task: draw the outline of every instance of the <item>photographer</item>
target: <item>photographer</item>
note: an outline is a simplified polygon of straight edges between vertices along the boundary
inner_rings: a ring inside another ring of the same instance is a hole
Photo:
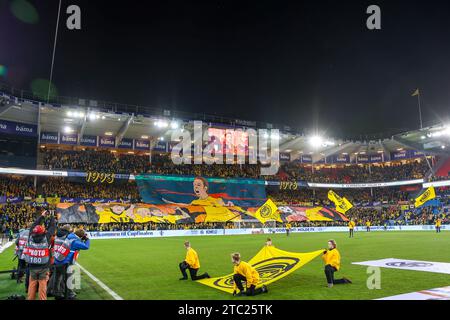
[[[78,229],[74,234],[71,225],[66,224],[57,230],[57,234],[55,240],[53,249],[54,263],[54,271],[55,273],[53,293],[56,300],[65,299],[70,299],[72,300],[76,298],[76,294],[67,285],[68,274],[67,272],[70,265],[72,265],[77,258],[79,250],[88,250],[90,247],[90,241],[86,233],[83,229]]]
[[[55,232],[56,226],[56,221],[54,215],[50,215],[49,219],[46,219],[49,214],[45,209],[34,223],[30,231],[30,235],[24,248],[23,253],[24,260],[27,264],[30,275],[29,277],[28,300],[34,300],[39,287],[39,300],[47,300],[47,284],[49,276],[50,254],[50,249],[51,239]],[[47,222],[47,228],[43,226],[44,222]]]
[[[30,228],[32,227],[32,223],[29,223],[25,229],[21,229],[15,243],[16,245],[15,251],[15,255],[16,255],[18,260],[17,271],[17,282],[20,283],[24,280],[22,279],[25,274],[27,268],[23,253],[25,247],[28,242],[28,240],[30,232]],[[28,289],[29,281],[28,277],[26,277],[25,284],[25,288]]]

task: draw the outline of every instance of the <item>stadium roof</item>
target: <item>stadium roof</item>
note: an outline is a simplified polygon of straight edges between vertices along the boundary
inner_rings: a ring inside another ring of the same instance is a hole
[[[17,98],[3,93],[3,101],[0,105],[0,119],[31,124],[38,124],[39,132],[62,132],[70,130],[81,135],[103,136],[108,135],[121,138],[160,140],[170,141],[172,130],[179,127],[190,130],[193,124],[192,120],[176,118],[168,111],[151,115],[147,115],[131,112],[122,112],[115,108],[92,106],[87,107],[82,105],[66,104],[61,105],[41,103],[34,100]],[[280,152],[291,153],[291,160],[306,154],[311,155],[313,162],[334,155],[346,155],[352,159],[358,155],[370,155],[383,154],[389,156],[392,152],[406,150],[424,151],[428,154],[448,154],[450,147],[450,127],[443,124],[433,126],[392,136],[384,139],[368,141],[354,140],[344,140],[331,137],[323,137],[317,136],[314,144],[310,143],[313,137],[280,130]],[[236,120],[233,124],[227,121],[221,122],[207,121],[215,118],[200,117],[196,120],[202,120],[205,126],[222,128],[247,128],[270,129],[270,126],[262,127],[250,122]],[[191,119],[195,119],[195,115],[191,115]]]

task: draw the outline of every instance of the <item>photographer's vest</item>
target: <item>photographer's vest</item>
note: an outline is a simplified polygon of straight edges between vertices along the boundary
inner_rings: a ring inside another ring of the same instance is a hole
[[[24,230],[19,234],[18,243],[16,247],[15,253],[18,257],[19,259],[23,259],[22,255],[25,247],[28,241],[30,231],[27,229],[28,230]]]
[[[53,251],[53,255],[56,260],[61,261],[65,260],[71,251],[71,247],[72,243],[77,239],[67,239],[67,235],[63,237],[56,237],[54,242]]]
[[[29,236],[27,243],[23,251],[23,259],[29,264],[43,265],[47,265],[50,259],[50,251],[48,242],[47,237],[44,237],[44,241],[40,243],[34,242],[33,237]]]

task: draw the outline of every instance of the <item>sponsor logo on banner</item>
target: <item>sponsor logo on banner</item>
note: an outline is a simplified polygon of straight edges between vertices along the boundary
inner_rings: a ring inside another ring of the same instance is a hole
[[[398,267],[429,267],[434,265],[432,263],[416,262],[409,262],[402,261],[398,262],[386,263],[387,266]]]
[[[308,155],[302,155],[301,158],[301,162],[304,163],[312,163],[312,157]]]
[[[97,136],[83,136],[80,140],[80,144],[84,146],[97,146]]]
[[[371,156],[370,157],[370,162],[372,163],[383,162],[383,156],[381,155],[373,155]]]
[[[338,163],[349,163],[350,161],[349,155],[337,155],[335,158],[335,162]]]
[[[280,156],[280,160],[283,161],[290,161],[290,154],[288,153],[281,153],[279,154]]]
[[[32,124],[25,124],[13,122],[5,120],[1,120],[0,123],[0,132],[8,134],[14,134],[30,136],[36,136],[37,134],[37,126]]]
[[[58,136],[59,136],[58,132],[42,132],[41,135],[40,142],[43,143],[53,143],[58,144],[59,141]]]
[[[34,135],[35,133],[35,128],[32,127],[28,125],[24,125],[16,124],[15,128],[16,132],[21,133],[27,135]]]
[[[77,134],[65,134],[61,135],[61,144],[68,144],[73,145],[77,144],[78,139]]]
[[[391,155],[392,160],[400,159],[404,159],[408,158],[407,153],[406,151],[400,151],[398,152],[393,152]]]
[[[390,258],[386,259],[376,260],[361,262],[355,262],[351,264],[378,267],[392,268],[395,269],[409,270],[429,272],[435,273],[450,274],[450,263],[436,262],[427,261],[411,260],[401,259]]]
[[[100,137],[99,140],[99,146],[102,147],[115,147],[115,138],[113,137]]]
[[[369,162],[369,158],[368,156],[364,156],[358,155],[357,158],[357,162],[360,163],[367,163]]]
[[[425,154],[423,152],[419,151],[411,150],[411,157],[415,158],[416,157],[423,157]]]
[[[149,150],[150,148],[150,144],[148,140],[136,139],[134,141],[134,148],[137,150]]]
[[[166,152],[167,152],[167,143],[163,141],[159,141],[154,145],[153,150],[157,151]]]
[[[128,149],[132,149],[133,147],[133,139],[131,139],[123,138],[119,144],[118,147],[121,148]]]

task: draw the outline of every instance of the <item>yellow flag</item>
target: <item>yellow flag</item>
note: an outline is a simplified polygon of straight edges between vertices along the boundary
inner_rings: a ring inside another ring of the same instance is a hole
[[[416,89],[412,95],[412,96],[416,96],[420,95],[420,93],[419,89]]]
[[[338,211],[340,213],[344,214],[353,207],[352,203],[345,198],[346,197],[341,197],[331,190],[329,190],[328,195],[328,199],[334,203],[336,207],[336,211]]]
[[[60,198],[56,197],[47,197],[46,200],[47,203],[52,205],[56,205],[56,204],[60,203]]]
[[[419,207],[426,203],[426,202],[435,198],[436,198],[435,190],[433,186],[431,186],[422,194],[417,198],[415,200],[415,208]]]
[[[258,287],[272,283],[281,279],[295,271],[314,259],[323,253],[324,249],[306,253],[296,253],[284,251],[272,246],[266,246],[258,252],[248,263],[255,268],[259,275]],[[207,286],[230,293],[233,293],[234,287],[233,274],[229,274],[224,276],[196,281]]]
[[[282,221],[278,212],[278,209],[274,202],[270,199],[269,199],[255,212],[255,216],[263,225],[266,221],[271,220],[275,220],[279,222],[283,222]]]

